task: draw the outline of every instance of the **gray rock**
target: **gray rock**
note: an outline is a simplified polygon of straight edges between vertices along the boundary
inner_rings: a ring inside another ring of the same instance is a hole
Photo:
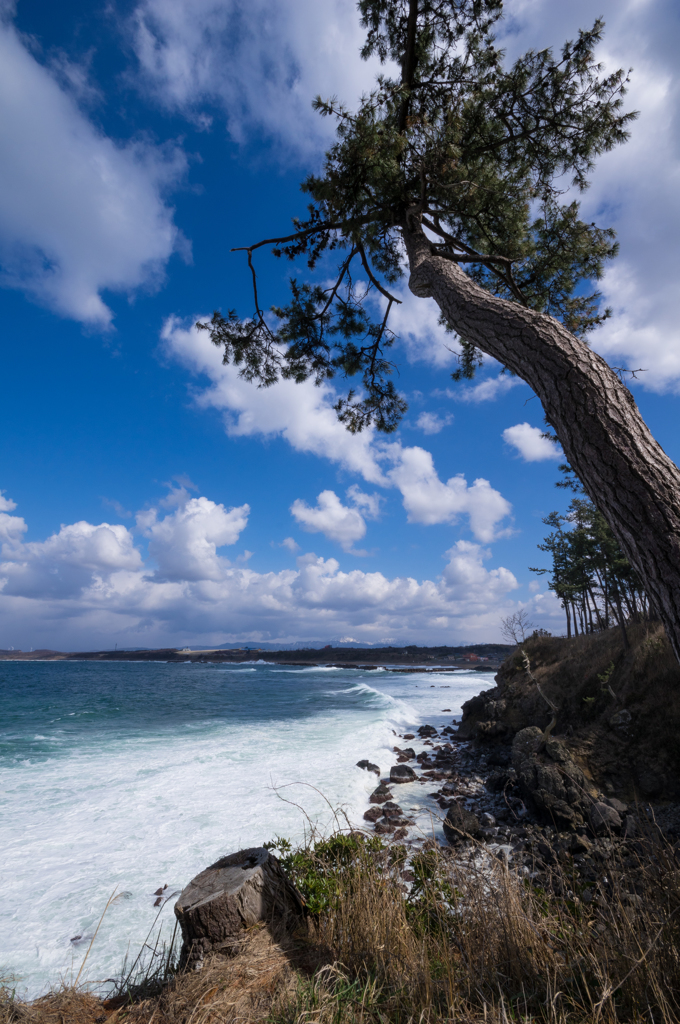
[[[521,730],[515,735],[512,745],[512,764],[518,771],[522,762],[536,754],[543,743],[544,732],[536,726],[530,726]]]
[[[622,727],[624,728],[628,726],[633,718],[631,712],[626,709],[623,709],[610,716],[609,723],[612,728]]]
[[[365,759],[363,759],[357,762],[356,766],[362,769],[367,771],[372,772],[380,776],[380,768],[376,765]]]
[[[491,814],[486,812],[481,815],[481,823],[484,828],[491,828],[495,827],[496,823],[496,818]]]
[[[545,745],[545,752],[555,763],[564,764],[570,763],[571,759],[563,743],[556,739],[549,739]]]
[[[417,731],[419,736],[423,738],[435,736],[437,735],[437,730],[433,726],[425,724],[419,727]]]
[[[475,838],[480,836],[482,829],[480,822],[474,813],[455,802],[448,810],[446,818],[443,823],[444,834],[449,842],[454,844],[470,836]]]
[[[610,831],[620,829],[622,824],[621,818],[615,809],[602,801],[597,801],[590,807],[590,823],[593,830],[598,835],[605,834]]]
[[[205,954],[215,950],[229,951],[236,947],[245,930],[259,922],[266,922],[270,929],[277,934],[295,929],[304,918],[304,908],[298,893],[283,871],[277,859],[264,848],[250,848],[222,858],[199,874],[185,887],[175,905],[175,914],[180,925],[183,941],[179,966],[200,969]]]
[[[417,777],[416,774],[412,768],[405,764],[399,764],[392,767],[390,771],[390,782],[398,784],[413,782]]]
[[[628,811],[628,805],[614,797],[609,797],[605,799],[605,802],[615,810],[620,815],[625,815]]]
[[[521,760],[517,757],[518,769],[517,773],[519,784],[524,796],[533,802],[542,817],[552,821],[559,827],[569,827],[583,822],[583,817],[588,799],[586,781],[582,771],[568,758],[559,766],[553,763],[544,763],[530,753],[524,753]],[[536,736],[530,734],[520,751],[530,750]]]
[[[373,806],[366,811],[363,816],[364,820],[366,820],[374,823],[379,820],[383,813],[382,808],[378,806]]]
[[[662,792],[664,785],[664,779],[654,771],[650,769],[642,769],[638,775],[638,782],[641,793],[647,797],[657,796]]]
[[[632,839],[638,834],[639,826],[637,818],[634,815],[630,814],[625,819],[623,834],[626,839]]]

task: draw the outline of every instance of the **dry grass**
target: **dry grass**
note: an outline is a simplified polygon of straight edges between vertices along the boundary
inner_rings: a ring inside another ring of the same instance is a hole
[[[202,972],[177,975],[152,997],[129,993],[105,1002],[69,988],[24,1005],[6,993],[0,1003],[0,1024],[230,1024],[237,1021],[264,1024],[434,1024],[453,1022],[501,1024],[517,1021],[551,1024],[678,1024],[680,1020],[680,865],[673,849],[657,834],[631,845],[615,846],[590,903],[573,893],[568,864],[556,867],[550,884],[540,889],[478,847],[464,854],[433,847],[414,858],[415,880],[405,894],[401,857],[359,840],[354,858],[345,857],[331,872],[327,856],[321,868],[333,899],[308,932],[277,943],[263,927],[250,930],[236,956],[208,958]],[[308,864],[314,865],[314,851],[308,851]]]

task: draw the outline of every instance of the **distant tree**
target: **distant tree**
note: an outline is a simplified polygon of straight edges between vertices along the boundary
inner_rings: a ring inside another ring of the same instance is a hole
[[[509,616],[501,619],[501,634],[506,641],[514,643],[518,646],[526,640],[530,630],[533,628],[533,623],[529,622],[526,610],[522,609]]]
[[[438,303],[443,324],[458,335],[463,354],[455,377],[471,377],[486,352],[534,389],[574,471],[606,519],[658,611],[680,660],[680,472],[651,436],[624,381],[582,339],[609,315],[583,284],[601,276],[606,261],[617,253],[613,230],[581,220],[578,201],[563,195],[586,189],[595,158],[627,139],[632,114],[621,111],[627,72],[605,73],[592,54],[604,28],[600,20],[555,54],[549,49],[528,52],[508,67],[494,40],[494,27],[503,13],[501,0],[360,0],[358,6],[367,37],[361,55],[397,65],[396,78],[383,74],[353,112],[332,99],[315,101],[320,113],[337,119],[337,135],[321,173],[308,176],[301,185],[310,200],[307,219],[295,219],[293,232],[243,246],[252,273],[254,309],[249,318],[216,312],[205,328],[245,377],[268,387],[281,377],[322,382],[339,375],[362,383],[337,401],[337,414],[352,432],[373,423],[381,431],[394,431],[407,405],[392,382],[390,312],[399,298],[390,290],[408,268],[411,293]],[[266,318],[258,292],[252,254],[262,246],[331,277],[327,257],[338,257],[331,285],[292,279],[290,301]]]
[[[538,547],[552,555],[552,570],[534,567],[530,570],[541,575],[550,572],[549,586],[557,595],[565,609],[568,636],[594,632],[618,624],[621,628],[625,645],[629,646],[625,623],[642,620],[650,617],[650,605],[640,578],[622,551],[607,522],[592,502],[574,497],[565,516],[554,512],[542,520],[555,530]]]

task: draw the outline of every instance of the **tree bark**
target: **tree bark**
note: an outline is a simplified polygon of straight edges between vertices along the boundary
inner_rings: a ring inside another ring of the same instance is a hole
[[[531,386],[539,399],[569,461],[595,504],[601,510],[627,557],[641,577],[650,600],[663,623],[677,658],[680,662],[680,471],[651,435],[629,390],[601,357],[550,316],[493,296],[469,278],[456,263],[431,252],[430,244],[419,225],[411,217],[402,227],[410,268],[409,288],[418,297],[434,299],[450,325],[459,335],[499,361]]]
[[[285,874],[277,859],[264,848],[250,848],[222,858],[199,874],[185,887],[175,905],[175,914],[181,928],[183,943],[180,958],[180,968],[201,969],[205,954],[214,951],[232,951],[238,948],[246,929],[259,922],[264,922],[277,938],[294,928],[304,919],[304,909],[299,895]]]

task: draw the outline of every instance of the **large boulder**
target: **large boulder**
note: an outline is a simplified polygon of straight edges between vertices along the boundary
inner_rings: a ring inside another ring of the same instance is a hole
[[[522,793],[534,806],[542,818],[562,829],[582,824],[591,801],[586,780],[582,771],[573,761],[562,743],[554,739],[545,740],[543,730],[532,725],[521,730],[515,736],[512,747],[512,761]]]
[[[393,783],[399,784],[412,782],[416,780],[417,776],[414,770],[406,764],[399,764],[392,767],[390,771],[390,782]]]
[[[366,759],[363,759],[357,762],[356,766],[362,769],[376,774],[380,777],[380,768]]]
[[[591,827],[594,833],[598,835],[602,835],[614,830],[618,831],[622,825],[622,820],[617,810],[608,804],[601,801],[597,801],[591,806],[589,815]]]
[[[264,922],[275,935],[279,936],[298,927],[304,918],[305,912],[300,896],[285,874],[278,861],[266,848],[248,848],[224,857],[200,873],[185,887],[175,905],[175,914],[180,925],[183,941],[179,966],[200,969],[205,955],[212,951],[229,952],[237,948],[245,930],[258,922]]]
[[[479,837],[482,827],[479,820],[474,813],[459,804],[454,802],[449,808],[443,824],[443,832],[450,843],[455,844],[471,836]]]

